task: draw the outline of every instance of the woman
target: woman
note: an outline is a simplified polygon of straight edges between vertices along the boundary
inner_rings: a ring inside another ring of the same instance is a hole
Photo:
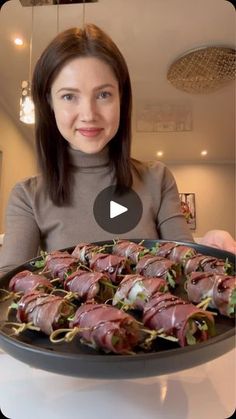
[[[74,28],[61,33],[51,42],[37,62],[33,76],[32,91],[36,114],[36,147],[41,174],[19,183],[15,186],[10,196],[6,220],[6,233],[2,250],[0,254],[0,270],[4,272],[25,261],[36,256],[40,248],[47,251],[73,246],[79,242],[88,242],[112,239],[114,235],[104,230],[97,224],[93,214],[93,206],[98,193],[109,186],[116,185],[116,189],[121,193],[127,188],[132,188],[140,197],[143,207],[143,216],[135,228],[119,237],[193,241],[192,236],[181,212],[177,188],[173,176],[162,163],[157,162],[152,165],[143,164],[130,158],[131,132],[131,112],[132,100],[130,79],[126,63],[118,48],[108,36],[96,26],[89,24],[82,29]]]

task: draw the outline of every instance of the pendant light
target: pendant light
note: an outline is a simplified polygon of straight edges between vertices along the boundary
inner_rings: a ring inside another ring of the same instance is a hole
[[[230,46],[209,46],[205,47],[201,47],[187,52],[172,63],[168,71],[167,76],[168,81],[176,88],[185,92],[193,94],[204,94],[213,92],[235,81],[236,74],[235,70],[236,58],[236,50]]]
[[[31,94],[31,88],[32,66],[32,52],[33,34],[34,12],[34,8],[32,5],[31,24],[31,35],[30,39],[29,58],[29,70],[28,81],[26,80],[22,81],[22,90],[20,102],[20,121],[26,124],[34,124],[35,122],[35,116],[34,105]]]

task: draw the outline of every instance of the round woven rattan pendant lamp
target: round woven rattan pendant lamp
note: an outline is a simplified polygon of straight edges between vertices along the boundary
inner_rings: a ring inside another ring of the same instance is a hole
[[[168,71],[167,76],[168,81],[178,89],[190,93],[209,93],[219,89],[235,79],[236,69],[236,52],[233,48],[218,46],[204,47],[189,51],[173,62]]]

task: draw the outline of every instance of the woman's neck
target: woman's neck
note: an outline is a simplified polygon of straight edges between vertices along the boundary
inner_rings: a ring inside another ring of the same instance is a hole
[[[91,154],[85,153],[77,149],[74,149],[70,147],[68,149],[69,154],[71,163],[74,166],[81,168],[97,167],[110,165],[109,164],[109,150],[108,146],[102,150],[98,153]]]

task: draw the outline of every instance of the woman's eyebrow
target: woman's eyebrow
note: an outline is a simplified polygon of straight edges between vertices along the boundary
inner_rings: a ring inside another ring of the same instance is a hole
[[[106,88],[114,88],[112,89],[116,88],[116,86],[112,84],[106,83],[107,84],[103,84],[98,86],[92,89],[95,91],[96,91]],[[63,87],[59,89],[56,93],[60,93],[61,91],[74,92],[79,92],[81,91],[77,88],[69,87]]]
[[[62,91],[76,92],[80,92],[80,90],[76,88],[68,87],[63,87],[61,88],[57,91],[55,92],[58,93]]]
[[[116,88],[116,86],[112,84],[106,83],[108,84],[103,84],[93,89],[93,90],[97,91],[95,90],[98,90],[109,87],[112,88]]]

